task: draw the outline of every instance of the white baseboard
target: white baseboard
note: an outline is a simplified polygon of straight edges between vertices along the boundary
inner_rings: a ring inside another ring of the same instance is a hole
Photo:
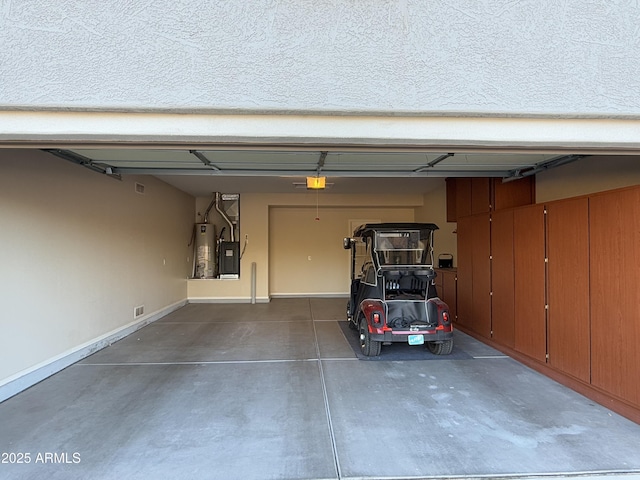
[[[0,382],[0,402],[5,400],[36,384],[52,375],[123,338],[187,304],[187,300],[185,299],[142,317],[133,322],[100,336],[30,368],[17,373]]]
[[[256,303],[269,303],[272,298],[348,298],[349,294],[342,292],[337,292],[335,293],[322,293],[318,294],[298,293],[284,293],[272,294],[268,297],[256,297]],[[208,303],[251,303],[251,297],[190,297],[187,302],[191,304]]]
[[[315,294],[303,293],[272,293],[270,298],[299,298],[303,297],[314,298],[348,298],[349,294],[342,292],[337,292],[333,293],[319,293]]]
[[[188,299],[188,303],[192,304],[201,303],[251,303],[251,297],[192,297]],[[270,299],[269,297],[256,297],[256,303],[269,303]]]

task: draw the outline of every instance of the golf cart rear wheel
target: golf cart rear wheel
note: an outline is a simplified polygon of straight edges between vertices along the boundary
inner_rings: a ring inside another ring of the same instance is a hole
[[[437,343],[431,342],[427,343],[427,347],[432,354],[439,355],[448,355],[452,352],[453,346],[453,339],[449,339],[441,343]]]
[[[372,340],[369,331],[367,322],[365,318],[361,317],[359,324],[360,345],[363,355],[368,356],[377,356],[380,354],[381,346],[381,342]]]

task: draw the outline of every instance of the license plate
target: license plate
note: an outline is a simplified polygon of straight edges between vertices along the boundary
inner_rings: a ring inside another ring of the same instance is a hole
[[[408,337],[408,341],[409,345],[420,345],[424,344],[424,335],[409,335]]]

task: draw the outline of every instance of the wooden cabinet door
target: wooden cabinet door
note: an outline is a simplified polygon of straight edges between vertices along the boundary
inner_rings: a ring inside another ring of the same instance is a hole
[[[457,309],[458,323],[490,339],[491,321],[491,308],[490,289],[491,285],[490,256],[490,227],[489,214],[484,214],[459,218],[457,228],[458,232]]]
[[[472,320],[471,327],[475,332],[487,338],[491,338],[491,265],[490,260],[491,238],[491,227],[489,213],[485,214],[471,216],[472,228]]]
[[[523,207],[514,211],[514,298],[515,324],[514,341],[516,350],[542,362],[546,361],[546,326],[545,303],[545,246],[544,223],[544,205],[534,205],[529,207]]]
[[[548,301],[548,336],[549,364],[560,370],[588,383],[590,379],[590,329],[589,286],[589,210],[587,197],[569,200],[547,204]]]
[[[514,224],[514,215],[512,209],[492,213],[491,237],[492,243],[492,332],[492,337],[496,342],[514,348],[514,330],[515,326],[514,317],[514,240],[513,232]]]
[[[464,326],[471,326],[473,299],[472,296],[472,288],[473,284],[472,271],[473,264],[472,257],[473,236],[472,229],[472,218],[468,216],[466,217],[458,218],[457,227],[457,252],[458,256],[457,265],[458,279],[457,302],[458,323]]]
[[[455,202],[457,222],[462,217],[471,215],[472,209],[471,179],[472,178],[456,178],[455,183],[456,200]]]
[[[590,255],[591,356],[592,384],[640,407],[640,187],[636,188],[592,196],[589,201]]]
[[[503,183],[501,179],[494,178],[492,183],[493,189],[493,209],[498,210],[528,205],[535,203],[535,176],[532,175],[518,180]]]
[[[474,214],[486,213],[490,212],[491,206],[491,179],[487,177],[471,178],[471,213]]]

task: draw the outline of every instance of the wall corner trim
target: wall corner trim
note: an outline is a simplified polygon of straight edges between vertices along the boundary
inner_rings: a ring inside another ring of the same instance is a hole
[[[185,299],[174,303],[154,312],[150,313],[139,319],[76,347],[0,381],[0,402],[4,401],[81,360],[129,335],[169,314],[187,304],[187,300]]]

